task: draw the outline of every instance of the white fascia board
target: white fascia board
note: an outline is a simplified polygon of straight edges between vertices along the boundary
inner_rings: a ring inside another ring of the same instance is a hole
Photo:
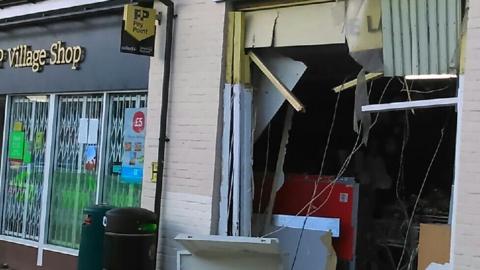
[[[26,15],[49,11],[56,10],[78,6],[84,5],[105,2],[109,0],[47,0],[40,2],[34,4],[32,3],[9,7],[0,10],[0,19],[4,19],[9,18]]]

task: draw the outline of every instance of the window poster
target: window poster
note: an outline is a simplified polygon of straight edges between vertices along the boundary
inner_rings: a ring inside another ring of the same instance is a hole
[[[129,108],[125,110],[124,125],[124,131],[123,152],[121,174],[121,180],[126,183],[141,183],[143,178],[145,132],[146,110],[145,108]]]
[[[24,149],[23,162],[27,164],[32,163],[32,143],[30,141],[26,140],[25,139],[24,145]]]
[[[96,145],[87,145],[84,150],[85,168],[86,171],[95,171],[96,169],[97,150]]]
[[[9,141],[9,158],[10,160],[23,161],[24,153],[25,137],[25,133],[22,131],[12,131],[14,132],[10,132]]]

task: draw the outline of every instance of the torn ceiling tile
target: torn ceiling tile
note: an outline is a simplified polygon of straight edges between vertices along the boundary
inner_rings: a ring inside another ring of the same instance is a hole
[[[350,54],[367,72],[383,72],[383,53],[382,55],[383,44],[381,12],[381,0],[351,0],[347,2],[346,35]]]
[[[345,2],[330,2],[318,4],[291,7],[245,12],[246,26],[245,48],[275,47],[298,46],[333,44],[345,44],[344,26],[345,12]]]
[[[287,146],[290,134],[294,112],[293,107],[288,107],[286,115],[280,144],[274,176],[273,185],[270,193],[268,206],[267,207],[265,217],[264,227],[265,233],[268,228],[267,224],[269,224],[271,219],[275,202],[277,192],[281,189],[285,181],[285,177],[284,168],[285,158],[287,150]]]
[[[362,143],[366,146],[368,142],[369,133],[370,129],[371,121],[371,114],[362,112],[362,106],[368,105],[369,103],[368,95],[367,90],[367,83],[364,69],[362,69],[357,77],[357,82],[355,94],[354,117],[354,130],[357,134],[361,134],[362,139]]]
[[[285,86],[277,77],[274,73],[272,73],[261,59],[251,50],[248,54],[252,61],[269,80],[282,95],[290,104],[296,111],[301,112],[305,112],[306,110],[304,104],[292,93],[290,89]]]
[[[255,123],[254,138],[255,142],[261,135],[277,112],[285,101],[285,98],[277,91],[272,83],[256,69],[252,69],[258,71],[253,73],[254,93],[254,105],[256,118]],[[260,57],[271,72],[275,74],[278,79],[290,90],[294,88],[306,70],[306,65],[301,62],[292,59],[270,51],[259,51],[255,53]]]

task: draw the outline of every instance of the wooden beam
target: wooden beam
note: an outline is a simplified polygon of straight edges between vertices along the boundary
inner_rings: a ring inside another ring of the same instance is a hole
[[[226,69],[225,73],[226,77],[226,83],[231,84],[233,83],[233,64],[234,58],[233,54],[234,46],[234,38],[235,20],[235,16],[234,12],[229,12],[228,15],[228,25],[227,38],[226,59]]]
[[[245,53],[245,16],[243,12],[234,12],[234,24],[233,57],[233,84],[249,84],[249,74],[250,72],[246,63],[248,59]]]
[[[357,79],[355,79],[338,86],[333,89],[334,91],[334,92],[338,93],[344,90],[355,87],[357,84]],[[370,73],[365,75],[366,80],[368,83],[368,81],[377,79],[383,76],[383,73]]]
[[[296,111],[301,112],[305,112],[305,107],[299,99],[277,78],[253,51],[251,51],[247,54],[251,57],[250,58],[258,67],[270,81],[275,87],[285,98],[293,107]]]
[[[430,108],[441,107],[456,106],[458,102],[458,98],[445,98],[422,100],[414,101],[398,102],[382,104],[377,104],[362,106],[362,112],[381,112],[394,111],[415,109]]]

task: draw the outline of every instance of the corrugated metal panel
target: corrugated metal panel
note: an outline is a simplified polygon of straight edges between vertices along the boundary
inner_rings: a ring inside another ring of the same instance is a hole
[[[461,18],[461,0],[382,0],[382,19],[384,66],[384,75],[389,76],[398,76],[422,74],[443,74],[456,72],[456,50],[460,34]]]

